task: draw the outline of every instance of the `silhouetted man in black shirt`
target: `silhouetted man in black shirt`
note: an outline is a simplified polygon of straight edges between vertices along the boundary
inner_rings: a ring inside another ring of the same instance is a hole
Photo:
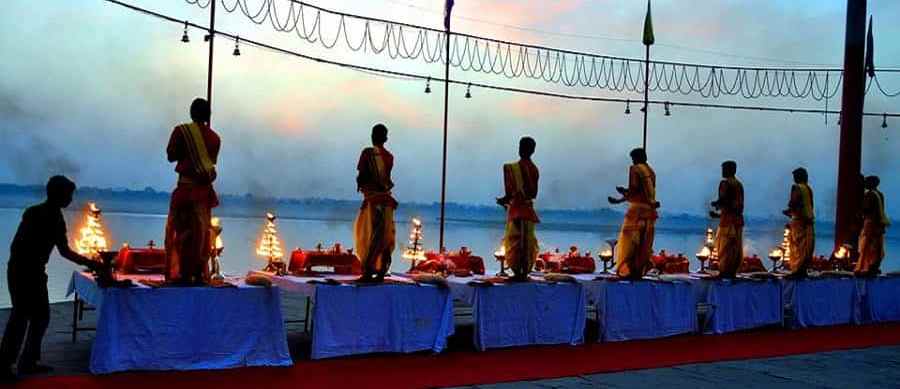
[[[19,374],[44,373],[52,370],[49,366],[39,365],[42,339],[49,323],[49,306],[47,284],[46,265],[55,246],[61,256],[79,265],[90,266],[92,261],[69,248],[66,232],[66,225],[61,210],[70,204],[75,190],[75,184],[64,176],[54,176],[47,182],[47,199],[42,203],[29,207],[24,213],[11,245],[7,276],[9,291],[12,303],[12,308],[0,347],[0,378],[7,379],[15,378],[11,369],[18,358],[17,370]],[[19,353],[24,339],[25,344],[20,358]]]

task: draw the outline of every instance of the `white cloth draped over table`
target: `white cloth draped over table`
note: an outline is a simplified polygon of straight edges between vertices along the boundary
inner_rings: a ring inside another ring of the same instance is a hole
[[[593,288],[600,330],[600,341],[619,341],[658,338],[697,331],[697,303],[692,286],[687,282],[621,281],[592,281],[587,283],[587,288]]]
[[[790,327],[795,328],[848,324],[856,322],[855,318],[858,302],[856,282],[853,278],[825,278],[822,279],[782,280],[782,290],[785,309],[790,317]]]
[[[133,288],[100,288],[89,274],[74,272],[69,288],[69,294],[76,291],[81,299],[98,308],[97,332],[91,352],[90,369],[92,373],[99,374],[130,370],[177,370],[218,369],[248,366],[291,366],[292,361],[288,350],[278,288],[262,288],[239,283],[237,287],[216,288],[208,287],[180,287],[150,288],[140,284]]]
[[[430,285],[417,285],[410,280],[389,276],[388,281],[403,282],[408,284],[335,285],[308,283],[314,280],[325,282],[323,277],[300,277],[287,275],[271,277],[273,283],[289,293],[295,293],[311,298],[313,302],[312,333],[312,359],[318,359],[360,354],[383,352],[395,352],[406,353],[427,350],[439,352],[446,348],[447,338],[454,333],[452,297],[449,290]],[[359,276],[334,276],[329,278],[344,280],[355,279]]]

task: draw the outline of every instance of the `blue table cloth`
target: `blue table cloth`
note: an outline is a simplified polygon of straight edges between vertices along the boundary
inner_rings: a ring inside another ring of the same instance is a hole
[[[893,277],[881,276],[876,278],[864,279],[857,279],[857,292],[859,296],[859,312],[857,315],[857,321],[863,323],[873,323],[893,321],[900,321],[900,277]]]
[[[549,283],[536,282],[501,284],[490,286],[463,286],[458,282],[451,282],[456,289],[469,288],[463,295],[470,295],[473,308],[474,330],[474,343],[479,350],[504,347],[531,345],[562,344],[579,344],[583,342],[586,317],[586,306],[585,287],[579,283]]]
[[[450,290],[426,284],[418,285],[409,279],[398,277],[389,277],[390,284],[356,285],[349,284],[337,285],[323,284],[325,277],[270,276],[273,283],[289,293],[295,293],[312,298],[313,305],[312,332],[313,337],[311,357],[317,359],[359,354],[383,352],[397,352],[406,353],[427,350],[439,352],[446,348],[447,338],[454,333],[452,300]],[[340,281],[349,281],[359,277],[353,276],[332,275],[328,278]]]
[[[819,279],[782,280],[783,290],[783,300],[787,314],[791,316],[789,325],[793,328],[800,328],[814,326],[824,326],[846,324],[857,322],[858,297],[856,280],[852,278],[823,278]]]
[[[622,281],[593,281],[585,284],[595,289],[596,303],[601,341],[618,341],[657,338],[697,331],[697,302],[692,285],[686,282]]]
[[[783,310],[781,284],[776,280],[763,280],[759,281],[741,280],[722,280],[708,281],[704,280],[703,283],[709,284],[706,299],[709,309],[706,332],[719,334],[776,324],[781,324],[783,320]]]
[[[247,366],[291,366],[292,362],[287,345],[278,289],[249,286],[240,283],[234,288],[187,287],[151,288],[142,285],[132,288],[100,288],[89,274],[74,271],[69,287],[69,294],[74,292],[98,310],[97,334],[92,347],[90,362],[91,373],[100,374],[129,370],[172,370],[217,369]]]
[[[335,285],[316,285],[314,299],[312,358],[317,359],[376,352],[400,352],[405,353],[428,350],[440,353],[446,346],[448,337],[454,333],[452,300],[448,289],[429,285],[403,285],[388,284],[364,286]]]

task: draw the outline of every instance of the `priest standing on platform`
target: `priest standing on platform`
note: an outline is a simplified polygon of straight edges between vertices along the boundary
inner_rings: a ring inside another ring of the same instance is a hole
[[[211,210],[219,204],[213,184],[217,176],[216,166],[221,144],[220,136],[209,127],[211,113],[209,104],[205,99],[197,98],[191,103],[190,112],[192,122],[178,125],[172,131],[167,149],[168,161],[176,163],[175,170],[178,174],[178,182],[172,194],[165,234],[165,244],[167,260],[166,278],[167,282],[185,285],[195,285],[204,284],[209,281],[210,237]]]
[[[885,231],[890,222],[886,214],[884,196],[878,189],[881,180],[876,176],[867,176],[865,180],[865,191],[862,210],[863,218],[863,226],[859,238],[859,258],[854,273],[859,276],[875,276],[879,274],[881,263],[885,255]]]
[[[69,249],[65,220],[61,211],[70,204],[76,187],[72,181],[62,176],[51,177],[46,185],[47,200],[25,210],[11,245],[7,273],[7,280],[12,306],[0,347],[0,380],[10,380],[16,378],[11,369],[17,361],[18,374],[45,373],[53,370],[48,366],[40,365],[42,339],[49,323],[50,313],[47,285],[46,266],[54,246],[61,256],[77,264],[91,267],[93,261]],[[24,350],[19,354],[24,340]]]
[[[645,149],[637,148],[630,153],[633,163],[629,170],[628,188],[620,187],[615,188],[623,196],[619,198],[608,197],[608,201],[612,204],[617,204],[628,201],[629,207],[626,212],[619,236],[616,254],[617,276],[627,279],[640,279],[652,266],[650,259],[652,255],[655,232],[655,223],[658,217],[657,209],[660,205],[656,200],[656,178],[654,170],[648,164]]]
[[[720,212],[710,212],[711,217],[720,219],[715,238],[715,247],[719,262],[719,275],[723,278],[734,278],[740,267],[743,257],[743,249],[742,234],[744,223],[743,215],[744,201],[744,190],[742,184],[736,177],[736,161],[726,161],[721,164],[723,178],[720,182],[718,190],[718,199],[710,204]]]
[[[813,256],[815,247],[814,208],[813,192],[808,183],[808,173],[803,167],[793,170],[794,184],[791,189],[790,198],[787,209],[782,212],[791,219],[789,226],[790,233],[789,244],[789,253],[790,277],[805,277]]]
[[[384,146],[388,139],[388,128],[382,124],[377,124],[372,128],[371,137],[373,147],[364,148],[358,160],[357,190],[363,194],[363,201],[354,226],[355,248],[363,269],[363,274],[360,278],[359,282],[382,282],[391,265],[391,256],[395,248],[395,234],[394,213],[398,205],[397,201],[392,197],[391,191],[394,185],[391,176],[394,160],[393,156]]]
[[[536,236],[536,226],[539,222],[533,203],[538,193],[539,171],[536,165],[530,160],[536,149],[536,141],[530,137],[522,137],[519,142],[519,152],[520,160],[503,165],[503,172],[505,193],[503,197],[497,199],[497,203],[507,209],[507,219],[503,244],[505,252],[504,260],[513,272],[512,281],[527,281],[538,254],[538,242]]]

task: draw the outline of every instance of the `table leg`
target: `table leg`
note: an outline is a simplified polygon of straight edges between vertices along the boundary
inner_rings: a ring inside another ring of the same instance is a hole
[[[309,325],[310,311],[311,299],[310,297],[306,297],[305,317],[304,322],[304,332],[307,333],[309,332]]]
[[[77,339],[77,332],[78,328],[77,327],[79,316],[79,297],[77,293],[75,293],[73,302],[72,323],[72,334],[71,339],[72,343],[75,343]]]

